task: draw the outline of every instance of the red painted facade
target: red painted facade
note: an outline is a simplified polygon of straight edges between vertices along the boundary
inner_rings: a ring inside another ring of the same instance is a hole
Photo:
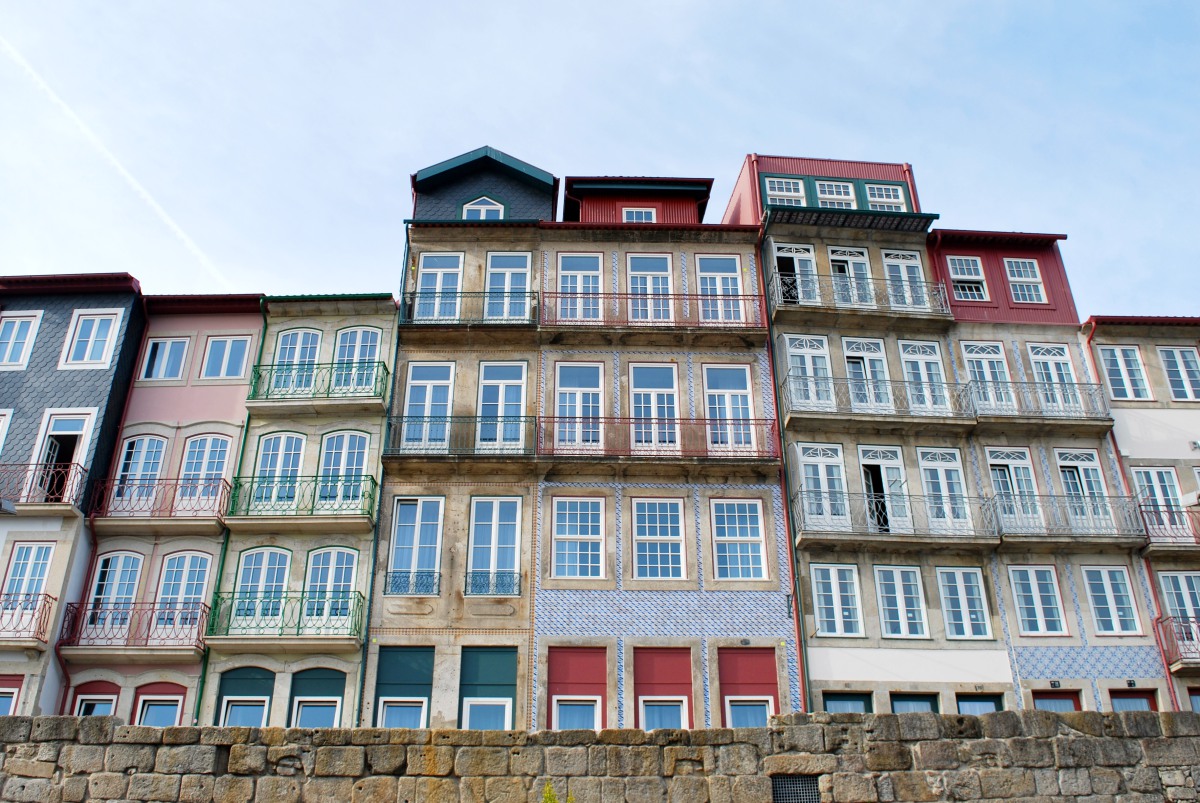
[[[721,720],[724,727],[733,727],[726,720],[726,699],[730,697],[758,697],[771,699],[774,713],[779,711],[776,659],[774,650],[769,648],[719,648],[718,653],[718,666],[721,700]]]
[[[608,664],[606,647],[550,647],[548,651],[548,693],[550,698],[546,707],[546,728],[553,728],[553,701],[556,696],[600,697],[600,728],[607,727],[605,716],[607,708]]]
[[[685,710],[690,726],[694,727],[692,720],[692,657],[690,648],[634,648],[634,693],[636,702],[634,728],[642,728],[640,700],[645,697],[686,697]]]
[[[563,221],[596,224],[625,224],[624,209],[654,209],[654,224],[685,225],[702,223],[713,179],[634,177],[568,177],[565,181]]]

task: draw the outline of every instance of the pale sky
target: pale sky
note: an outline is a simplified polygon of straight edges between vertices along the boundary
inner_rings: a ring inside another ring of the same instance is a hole
[[[533,3],[260,0],[35,2],[0,0],[0,274],[129,271],[149,293],[247,292],[292,293],[398,291],[411,172],[486,144],[558,175],[672,175],[716,178],[706,222],[718,222],[746,153],[911,162],[925,211],[940,213],[939,227],[1066,233],[1062,248],[1081,314],[1200,314],[1194,232],[1200,198],[1200,3],[889,0],[878,2],[665,2]]]

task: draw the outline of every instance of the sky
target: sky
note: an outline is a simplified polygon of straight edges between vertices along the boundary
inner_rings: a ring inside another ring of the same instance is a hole
[[[938,227],[1064,233],[1061,246],[1080,314],[1200,315],[1196,255],[1190,251],[1200,197],[1200,3],[895,0],[884,2],[613,0],[592,3],[263,0],[0,2],[0,275],[127,271],[139,278],[145,293],[267,292],[272,294],[398,291],[413,171],[488,144],[557,175],[671,175],[715,178],[706,222],[719,222],[741,163],[748,153],[912,163],[924,211],[939,213]]]

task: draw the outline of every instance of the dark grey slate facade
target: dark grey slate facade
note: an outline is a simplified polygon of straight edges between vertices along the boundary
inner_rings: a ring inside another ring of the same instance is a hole
[[[556,196],[550,187],[539,188],[498,170],[481,165],[479,170],[428,189],[417,189],[413,217],[418,220],[461,220],[462,206],[484,195],[505,206],[504,220],[554,220]]]

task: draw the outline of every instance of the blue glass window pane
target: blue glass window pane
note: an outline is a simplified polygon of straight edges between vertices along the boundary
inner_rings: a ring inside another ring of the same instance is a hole
[[[768,723],[768,706],[766,702],[731,702],[729,706],[730,720],[728,727],[765,727]]]
[[[645,702],[644,707],[644,719],[643,726],[645,730],[650,730],[666,728],[673,729],[678,729],[682,727],[682,708],[679,702]]]
[[[142,707],[141,720],[138,724],[142,726],[157,727],[174,727],[177,723],[178,709],[179,703],[172,701],[145,702]]]
[[[422,716],[422,705],[415,703],[385,703],[382,727],[389,728],[398,728],[417,729],[423,727]]]
[[[559,702],[558,707],[558,729],[596,729],[596,704],[592,702]]]

